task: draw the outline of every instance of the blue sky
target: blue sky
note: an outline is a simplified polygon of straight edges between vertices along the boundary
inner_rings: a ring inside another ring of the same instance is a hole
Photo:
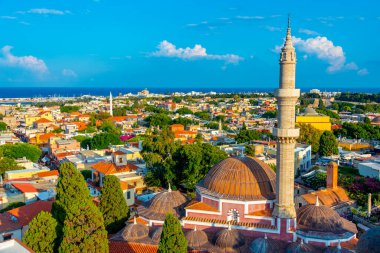
[[[380,71],[380,24],[379,1],[327,0],[282,1],[198,0],[175,0],[171,1],[143,0],[136,1],[120,0],[44,0],[0,0],[0,87],[53,86],[143,87],[172,88],[180,87],[193,88],[269,88],[278,86],[278,50],[285,36],[288,12],[292,17],[292,31],[298,56],[297,73],[297,86],[301,88],[315,87],[324,88],[374,88],[379,87]]]

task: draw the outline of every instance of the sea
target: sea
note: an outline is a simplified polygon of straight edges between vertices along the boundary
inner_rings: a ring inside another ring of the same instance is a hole
[[[114,87],[0,87],[0,98],[36,98],[59,97],[78,97],[84,95],[108,96],[111,91],[114,96],[121,94],[127,94],[129,93],[136,94],[144,89],[142,88]],[[150,93],[165,94],[169,94],[175,92],[181,92],[186,93],[194,91],[197,92],[206,92],[229,93],[241,93],[264,92],[273,92],[277,87],[271,87],[269,88],[148,88]],[[319,89],[322,91],[341,91],[339,92],[347,91],[355,93],[380,93],[380,88],[347,89],[337,88],[329,88],[327,89]],[[301,88],[301,91],[308,91],[316,87],[312,87],[310,88]]]

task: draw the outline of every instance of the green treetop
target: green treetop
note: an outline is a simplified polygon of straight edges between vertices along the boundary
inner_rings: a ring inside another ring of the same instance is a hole
[[[322,156],[326,156],[337,155],[338,153],[338,143],[333,133],[329,131],[326,131],[321,135],[319,149],[319,154]]]
[[[0,153],[2,152],[4,157],[7,157],[15,159],[26,157],[28,159],[34,162],[37,162],[40,157],[42,153],[42,151],[36,146],[26,143],[17,143],[15,144],[7,144],[0,146]]]
[[[129,210],[121,188],[119,179],[113,175],[107,175],[104,179],[104,183],[101,191],[99,209],[103,215],[104,223],[106,228],[109,233],[114,233],[118,231],[124,227],[125,223],[129,216]]]
[[[38,215],[33,218],[29,224],[29,227],[25,233],[23,237],[23,242],[34,251],[37,253],[51,253],[55,252],[54,247],[56,242],[57,236],[57,232],[56,230],[57,226],[57,222],[50,213],[42,211]]]
[[[169,213],[166,217],[163,227],[158,249],[157,253],[187,253],[187,244],[188,244],[183,232],[179,221],[173,214]]]

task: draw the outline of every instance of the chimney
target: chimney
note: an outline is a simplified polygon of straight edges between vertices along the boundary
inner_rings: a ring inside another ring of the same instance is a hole
[[[337,163],[333,162],[330,162],[327,167],[327,174],[326,185],[328,189],[333,189],[337,188],[338,184],[338,167]]]

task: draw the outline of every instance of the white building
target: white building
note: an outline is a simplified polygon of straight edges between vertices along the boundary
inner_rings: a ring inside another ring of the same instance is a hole
[[[363,162],[358,164],[358,168],[360,175],[368,177],[371,177],[380,180],[380,159],[376,159],[378,160],[374,160]]]

